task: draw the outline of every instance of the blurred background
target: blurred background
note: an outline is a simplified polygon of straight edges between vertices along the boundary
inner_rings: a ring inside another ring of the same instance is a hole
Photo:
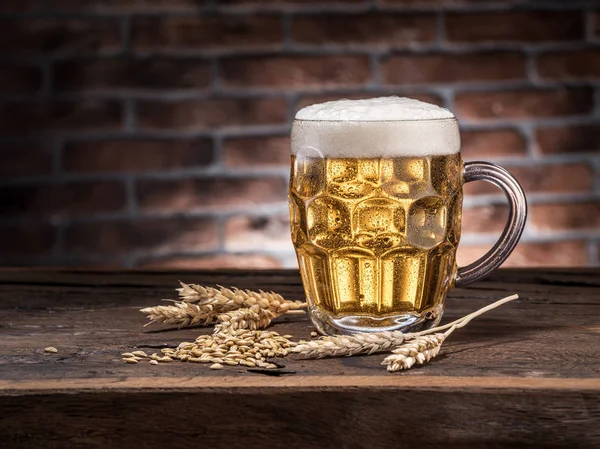
[[[299,107],[324,100],[397,94],[436,103],[453,110],[461,122],[464,160],[490,160],[506,167],[521,181],[530,201],[530,217],[521,243],[506,266],[598,266],[600,243],[600,1],[355,0],[223,0],[1,0],[0,11],[0,265],[61,265],[107,267],[296,267],[289,235],[287,203],[290,122]],[[459,262],[465,264],[486,251],[498,237],[506,219],[504,196],[487,183],[470,183],[467,188]]]

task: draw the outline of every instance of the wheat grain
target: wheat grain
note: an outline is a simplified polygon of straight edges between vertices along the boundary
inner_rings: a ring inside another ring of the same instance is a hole
[[[137,350],[139,351],[133,351],[132,354],[133,356],[145,358],[149,356],[143,351]]]
[[[219,363],[215,363],[210,366],[210,369],[217,370],[223,369],[223,365]]]
[[[123,361],[130,364],[137,364],[139,360],[133,357],[132,357],[130,358],[123,358]]]
[[[48,353],[56,353],[58,352],[57,348],[50,346],[45,348],[44,347],[44,351]]]
[[[156,360],[153,359],[148,362],[152,365],[157,365],[160,363]]]
[[[203,335],[198,337],[194,343],[182,342],[176,349],[169,353],[172,358],[182,361],[187,361],[195,363],[216,363],[230,365],[241,365],[249,367],[254,367],[258,366],[270,368],[276,365],[262,361],[268,357],[282,357],[288,354],[288,349],[296,344],[274,332],[269,332],[231,327],[217,328],[212,335]],[[156,358],[160,362],[163,358]]]

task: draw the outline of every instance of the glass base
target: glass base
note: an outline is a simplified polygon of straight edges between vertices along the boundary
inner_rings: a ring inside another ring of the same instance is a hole
[[[350,315],[338,316],[334,316],[317,308],[311,308],[310,313],[311,320],[319,333],[323,335],[331,335],[363,333],[381,332],[388,331],[400,331],[405,333],[422,331],[437,326],[441,320],[443,312],[443,308],[440,304],[439,306],[421,313],[402,313],[395,315],[382,317]]]

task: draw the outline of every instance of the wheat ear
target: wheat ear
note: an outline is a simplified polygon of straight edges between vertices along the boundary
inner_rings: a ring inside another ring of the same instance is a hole
[[[175,301],[173,305],[164,306],[162,305],[144,308],[139,311],[146,314],[149,321],[146,325],[154,323],[175,324],[181,327],[196,325],[207,325],[212,323],[216,320],[216,316],[211,307],[201,306],[194,304],[183,302],[179,302]]]
[[[251,306],[253,307],[240,309],[220,314],[217,317],[219,324],[215,326],[214,332],[217,333],[240,329],[247,329],[254,330],[266,328],[271,322],[276,315],[268,309],[262,309],[257,305]]]
[[[285,313],[291,310],[297,310],[306,307],[306,303],[299,301],[290,301],[286,300],[279,294],[272,292],[244,290],[233,287],[227,288],[220,286],[218,289],[194,284],[186,284],[180,281],[181,288],[177,289],[181,300],[185,302],[206,305],[212,305],[216,309],[226,309],[233,310],[244,307],[250,307],[257,305],[264,309],[267,309],[277,314]]]
[[[415,334],[413,340],[408,343],[402,345],[392,351],[392,355],[388,356],[383,360],[382,365],[387,365],[387,370],[393,372],[406,369],[410,369],[414,364],[425,364],[438,355],[443,343],[456,329],[464,327],[473,319],[494,308],[518,298],[518,295],[511,295],[487,306],[460,319],[446,325]],[[427,335],[444,329],[448,329],[443,333],[436,333],[432,335]]]
[[[261,309],[259,323],[265,323],[268,317],[268,322],[284,313],[299,311],[307,305],[299,301],[287,301],[281,295],[271,292],[243,290],[235,288],[230,289],[223,287],[215,288],[192,284],[180,283],[182,287],[178,289],[180,301],[166,300],[173,301],[174,305],[148,307],[140,310],[146,314],[150,324],[154,323],[175,324],[184,327],[194,325],[208,325],[218,321],[218,315],[242,309]]]
[[[417,337],[413,340],[403,345],[392,351],[392,355],[387,356],[381,364],[387,366],[387,370],[392,372],[404,369],[410,369],[415,363],[419,364],[423,364],[427,362],[437,355],[446,336],[446,334],[438,333],[436,334],[428,335]]]
[[[291,351],[309,359],[329,357],[350,356],[358,354],[370,354],[389,351],[393,347],[400,345],[406,340],[412,338],[412,334],[404,334],[400,331],[393,331],[389,332],[369,333],[362,333],[350,335],[330,336],[322,337],[321,339],[312,341],[300,341],[298,345]]]

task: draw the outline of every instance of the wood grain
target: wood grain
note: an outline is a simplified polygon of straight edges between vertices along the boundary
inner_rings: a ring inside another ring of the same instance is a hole
[[[293,300],[304,298],[299,277],[295,271],[123,271],[31,270],[0,270],[0,434],[6,447],[88,447],[109,448],[205,445],[209,447],[405,447],[548,447],[600,448],[600,270],[500,270],[471,288],[453,290],[447,301],[446,322],[509,294],[518,293],[522,298],[484,315],[456,333],[444,344],[441,355],[428,365],[392,375],[379,365],[385,355],[309,361],[286,357],[280,377],[267,376],[236,367],[214,372],[201,364],[179,363],[155,366],[145,363],[125,365],[119,353],[138,348],[150,352],[191,340],[210,329],[176,329],[159,326],[143,327],[144,317],[137,309],[174,297],[178,281],[274,290]],[[306,317],[297,316],[278,321],[272,329],[306,340],[313,329]],[[57,346],[58,354],[44,353],[44,346]]]

